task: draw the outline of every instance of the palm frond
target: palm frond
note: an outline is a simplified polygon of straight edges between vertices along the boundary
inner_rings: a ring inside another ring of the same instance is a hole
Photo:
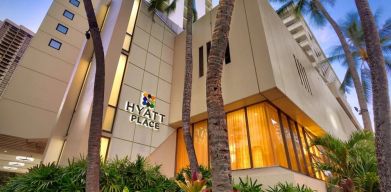
[[[384,58],[385,60],[386,69],[388,72],[389,73],[391,74],[391,57],[390,56],[386,56],[386,54]]]
[[[344,78],[341,84],[340,90],[344,93],[350,93],[350,88],[353,88],[353,80],[350,72],[349,71],[348,69],[345,74]]]
[[[173,0],[164,10],[167,14],[171,14],[174,10],[175,12],[177,0]]]

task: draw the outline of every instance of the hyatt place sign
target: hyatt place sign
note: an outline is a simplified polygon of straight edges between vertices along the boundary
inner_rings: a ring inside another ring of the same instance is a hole
[[[130,117],[129,118],[130,122],[134,122],[139,125],[141,125],[154,130],[158,130],[161,123],[163,123],[166,116],[166,115],[159,113],[155,111],[156,103],[156,97],[151,95],[146,92],[142,92],[141,95],[140,100],[140,104],[130,103],[132,102],[127,101],[125,104],[125,111],[129,112],[130,113]]]

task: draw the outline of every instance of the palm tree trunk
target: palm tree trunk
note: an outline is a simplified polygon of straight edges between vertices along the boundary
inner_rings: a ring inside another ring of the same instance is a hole
[[[196,156],[193,140],[191,135],[190,126],[191,128],[190,120],[191,106],[192,84],[193,61],[192,48],[192,31],[193,15],[192,8],[193,4],[193,0],[187,0],[187,14],[186,19],[187,17],[186,30],[186,55],[185,76],[184,85],[183,98],[182,115],[184,135],[184,140],[186,145],[187,153],[189,158],[192,174],[199,173],[199,167]]]
[[[373,104],[376,138],[376,149],[378,165],[378,172],[380,179],[380,183],[381,191],[391,191],[391,116],[387,74],[385,67],[385,62],[380,43],[379,33],[378,33],[374,17],[372,13],[367,0],[355,0],[364,33],[369,62],[368,63],[371,70],[372,87],[373,97]]]
[[[220,0],[216,18],[215,26],[212,37],[212,43],[210,53],[208,60],[206,87],[207,102],[208,122],[208,143],[210,150],[210,155],[212,170],[212,191],[223,192],[232,191],[230,155],[228,139],[228,132],[226,123],[222,93],[221,81],[224,56],[226,50],[231,20],[235,0]]]
[[[88,20],[89,26],[89,30],[91,34],[95,53],[96,63],[96,69],[94,87],[94,94],[90,127],[88,145],[88,153],[87,158],[88,162],[86,184],[86,191],[99,191],[100,162],[100,144],[103,114],[104,92],[105,75],[104,52],[101,37],[93,7],[91,0],[83,0]]]
[[[360,78],[355,66],[355,62],[349,48],[349,46],[342,32],[342,31],[338,25],[319,1],[320,0],[314,0],[315,5],[317,8],[325,17],[331,25],[336,33],[340,41],[347,59],[348,67],[348,69],[351,74],[352,78],[355,88],[360,108],[360,114],[361,114],[365,130],[372,131],[372,127],[368,109],[367,104],[365,97],[364,90],[362,86]]]

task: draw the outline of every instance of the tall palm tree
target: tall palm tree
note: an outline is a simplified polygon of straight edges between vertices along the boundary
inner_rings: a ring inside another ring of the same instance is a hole
[[[357,95],[360,108],[360,113],[362,116],[364,127],[364,129],[372,131],[372,126],[366,101],[363,87],[361,83],[360,78],[355,66],[356,66],[354,59],[350,51],[349,46],[347,42],[341,29],[333,18],[329,14],[325,8],[322,3],[327,3],[333,5],[336,0],[295,0],[296,3],[295,8],[295,12],[298,14],[310,14],[311,18],[319,25],[324,25],[328,21],[336,33],[339,39],[346,57],[348,65],[348,69],[351,75],[353,82]],[[286,2],[289,0],[270,0],[273,1],[282,2]]]
[[[105,70],[104,52],[100,32],[95,14],[91,0],[83,0],[85,9],[87,16],[89,27],[89,31],[92,38],[96,61],[96,69],[94,87],[94,92],[92,110],[91,120],[89,133],[88,146],[88,150],[87,159],[88,163],[86,181],[86,191],[99,191],[100,163],[100,145],[102,126],[104,99]]]
[[[367,51],[365,46],[364,33],[362,29],[361,24],[358,13],[352,12],[348,13],[344,21],[339,24],[344,34],[347,38],[353,56],[356,61],[356,70],[361,72],[361,80],[367,102],[369,101],[372,95],[371,82],[371,76],[370,71],[368,67],[368,56]],[[387,71],[391,72],[391,19],[388,19],[383,26],[378,28],[380,36],[382,50],[385,57],[385,62]],[[342,61],[343,66],[347,66],[347,62],[342,46],[339,45],[334,48],[332,56],[328,60],[332,62],[336,60]],[[349,70],[345,74],[344,80],[341,85],[341,90],[345,92],[349,92],[349,88],[353,87],[352,80]],[[377,16],[381,15],[378,12]],[[375,14],[375,19],[378,18]]]
[[[213,30],[210,54],[208,60],[206,86],[208,121],[208,144],[210,148],[210,155],[212,171],[212,191],[216,191],[223,192],[232,191],[230,155],[228,139],[228,131],[225,117],[224,104],[222,93],[221,81],[224,57],[227,45],[230,26],[235,0],[220,0],[217,12],[215,26]]]
[[[187,0],[187,12],[186,19],[187,17],[186,30],[186,48],[185,71],[184,88],[183,97],[182,114],[183,128],[184,134],[183,134],[187,152],[189,159],[190,163],[190,167],[193,173],[199,173],[199,165],[196,156],[193,140],[190,129],[191,127],[190,121],[191,105],[192,74],[193,68],[192,43],[192,25],[193,21],[197,18],[197,14],[193,0]],[[168,4],[169,0],[152,0],[149,5],[148,9],[151,13],[155,15],[156,11],[163,12],[169,14],[176,9],[176,0],[173,0],[169,6]]]
[[[348,141],[343,141],[330,135],[327,135],[313,140],[312,145],[319,148],[326,159],[325,161],[315,160],[315,167],[320,170],[330,173],[328,178],[328,182],[339,186],[346,191],[374,191],[378,188],[379,180],[377,174],[377,168],[375,152],[374,137],[372,133],[368,131],[363,132],[362,131],[353,133]]]
[[[372,81],[373,103],[374,118],[376,135],[376,149],[378,164],[378,173],[380,177],[380,185],[382,191],[391,191],[391,109],[389,95],[387,75],[385,65],[385,60],[382,52],[379,33],[376,26],[375,20],[367,0],[355,0],[364,32],[365,42],[368,54],[369,66],[371,70]]]
[[[191,125],[190,121],[191,109],[192,82],[193,65],[192,42],[192,27],[193,21],[196,17],[191,10],[195,10],[194,8],[194,4],[193,0],[187,0],[187,10],[186,20],[187,18],[186,27],[186,49],[185,74],[183,96],[182,115],[184,139],[190,163],[190,167],[193,174],[199,173],[199,166],[196,155],[193,141],[190,129]]]

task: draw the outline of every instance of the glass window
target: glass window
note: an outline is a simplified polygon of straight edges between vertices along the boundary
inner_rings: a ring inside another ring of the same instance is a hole
[[[134,0],[134,1],[131,13],[128,24],[127,28],[127,32],[128,34],[133,35],[133,32],[136,21],[138,11],[140,2],[140,0]]]
[[[71,12],[67,10],[65,10],[63,14],[63,16],[64,16],[70,20],[74,20],[73,19],[75,15]]]
[[[290,120],[290,126],[292,131],[292,135],[294,143],[295,149],[296,149],[296,153],[299,163],[299,168],[301,173],[307,174],[304,157],[303,155],[302,148],[299,136],[298,134],[296,125],[294,121]]]
[[[79,7],[80,3],[80,1],[78,0],[69,0],[70,3],[76,7]]]
[[[101,142],[100,155],[102,160],[105,161],[107,156],[108,147],[109,147],[110,138],[105,137],[101,137]]]
[[[110,106],[108,106],[106,111],[103,123],[103,125],[102,129],[105,131],[111,132],[112,130],[114,118],[115,112],[115,108]]]
[[[207,61],[208,59],[210,54],[211,46],[211,42],[209,42],[211,41],[207,42],[206,47],[207,45]]]
[[[114,78],[113,84],[111,92],[109,99],[109,105],[116,107],[117,105],[120,88],[121,88],[122,80],[126,64],[127,58],[127,56],[123,54],[121,54],[119,60]]]
[[[60,50],[62,43],[56,40],[52,39],[51,39],[49,43],[49,46],[55,49]]]
[[[202,77],[204,74],[204,61],[203,50],[203,46],[199,47],[199,77]]]
[[[65,26],[61,24],[58,24],[56,28],[56,30],[64,34],[67,34],[68,30],[68,27]]]
[[[207,125],[207,121],[201,121],[203,122],[195,123],[194,126],[194,131],[193,135],[195,152],[196,152],[197,160],[199,164],[200,165],[204,165],[202,166],[208,167],[208,140]]]
[[[308,149],[308,142],[307,142],[305,133],[304,129],[305,128],[300,125],[299,124],[299,129],[298,127],[300,138],[301,138],[301,142],[303,146],[303,150],[307,167],[308,173],[311,177],[314,177],[314,174],[312,164],[311,158]]]
[[[290,130],[287,117],[285,116],[287,115],[282,114],[281,116],[282,120],[283,128],[286,141],[288,150],[289,158],[291,165],[291,169],[295,171],[299,171],[298,163],[296,157],[295,149],[293,144],[293,140],[290,133]]]
[[[225,55],[225,64],[227,64],[231,63],[230,49],[229,42],[227,42],[227,45]]]
[[[246,124],[245,110],[241,109],[227,114],[227,122],[229,142],[229,146],[231,159],[231,170],[239,169],[243,169],[250,168],[251,166],[247,133]]]
[[[130,48],[131,40],[131,36],[129,35],[125,35],[125,37],[122,49],[128,52],[129,52]]]
[[[267,113],[268,119],[268,125],[270,129],[270,133],[271,145],[273,148],[275,160],[278,164],[279,165],[288,168],[288,164],[286,154],[284,143],[281,131],[280,123],[278,114],[278,110],[270,104],[266,103],[265,105]]]
[[[177,131],[177,144],[176,161],[176,172],[178,173],[180,170],[189,166],[189,161],[188,157],[184,140],[183,133],[183,129],[181,128],[180,127]]]
[[[247,112],[249,131],[249,135],[251,143],[251,148],[253,164],[253,167],[257,168],[258,167],[263,167],[272,166],[276,164],[271,140],[270,135],[271,137],[270,131],[268,126],[268,122],[265,108],[265,104],[258,104],[247,108]]]

